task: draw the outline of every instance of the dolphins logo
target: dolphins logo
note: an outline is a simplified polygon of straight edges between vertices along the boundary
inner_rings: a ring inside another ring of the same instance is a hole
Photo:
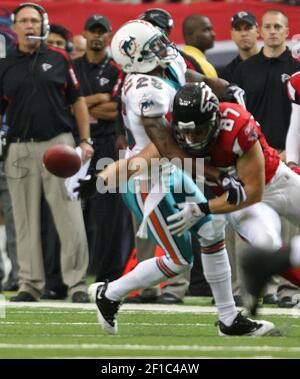
[[[129,39],[127,39],[123,41],[121,41],[120,46],[121,52],[122,54],[128,56],[133,62],[134,56],[135,51],[136,53],[137,46],[136,42],[136,38],[134,37],[129,36]]]

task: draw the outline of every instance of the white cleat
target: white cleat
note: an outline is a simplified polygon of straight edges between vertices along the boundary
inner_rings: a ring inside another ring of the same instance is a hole
[[[275,326],[272,322],[267,321],[263,320],[255,321],[242,315],[240,311],[231,326],[226,326],[223,322],[219,321],[217,322],[219,330],[219,336],[280,336],[281,334],[279,330]]]

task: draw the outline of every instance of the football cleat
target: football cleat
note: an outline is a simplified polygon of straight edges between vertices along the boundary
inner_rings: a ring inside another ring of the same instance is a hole
[[[219,336],[278,336],[281,334],[272,322],[262,320],[258,321],[254,321],[242,315],[241,311],[234,320],[231,326],[226,326],[223,322],[219,321],[217,323],[219,330]]]
[[[250,313],[252,315],[256,315],[259,298],[261,297],[263,290],[273,275],[279,274],[288,269],[290,265],[289,260],[288,250],[283,248],[279,251],[276,252],[268,250],[251,247],[246,250],[241,256],[241,267],[243,280],[245,287],[246,293],[243,294],[243,301],[246,308]]]
[[[118,334],[118,324],[116,318],[121,302],[119,301],[115,301],[108,299],[105,295],[106,290],[108,285],[108,281],[104,282],[98,282],[90,285],[88,290],[91,300],[96,302],[97,308],[97,314],[98,320],[104,330],[110,334]]]

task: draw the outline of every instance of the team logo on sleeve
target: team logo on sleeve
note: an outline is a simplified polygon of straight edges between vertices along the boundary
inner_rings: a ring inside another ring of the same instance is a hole
[[[244,131],[244,133],[247,137],[248,141],[253,141],[258,140],[258,135],[251,122],[247,125],[247,126]]]
[[[134,55],[137,49],[137,47],[136,38],[134,37],[129,36],[127,39],[121,41],[119,47],[122,54],[127,56],[132,60],[134,59]]]
[[[143,96],[143,97],[140,102],[140,107],[142,115],[143,114],[145,114],[149,112],[153,109],[154,103],[151,97],[149,96]]]

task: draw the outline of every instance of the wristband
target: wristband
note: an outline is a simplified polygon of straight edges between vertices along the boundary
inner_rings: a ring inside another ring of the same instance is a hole
[[[211,212],[209,207],[209,203],[207,202],[205,203],[199,203],[198,206],[201,211],[206,215],[210,214]]]

